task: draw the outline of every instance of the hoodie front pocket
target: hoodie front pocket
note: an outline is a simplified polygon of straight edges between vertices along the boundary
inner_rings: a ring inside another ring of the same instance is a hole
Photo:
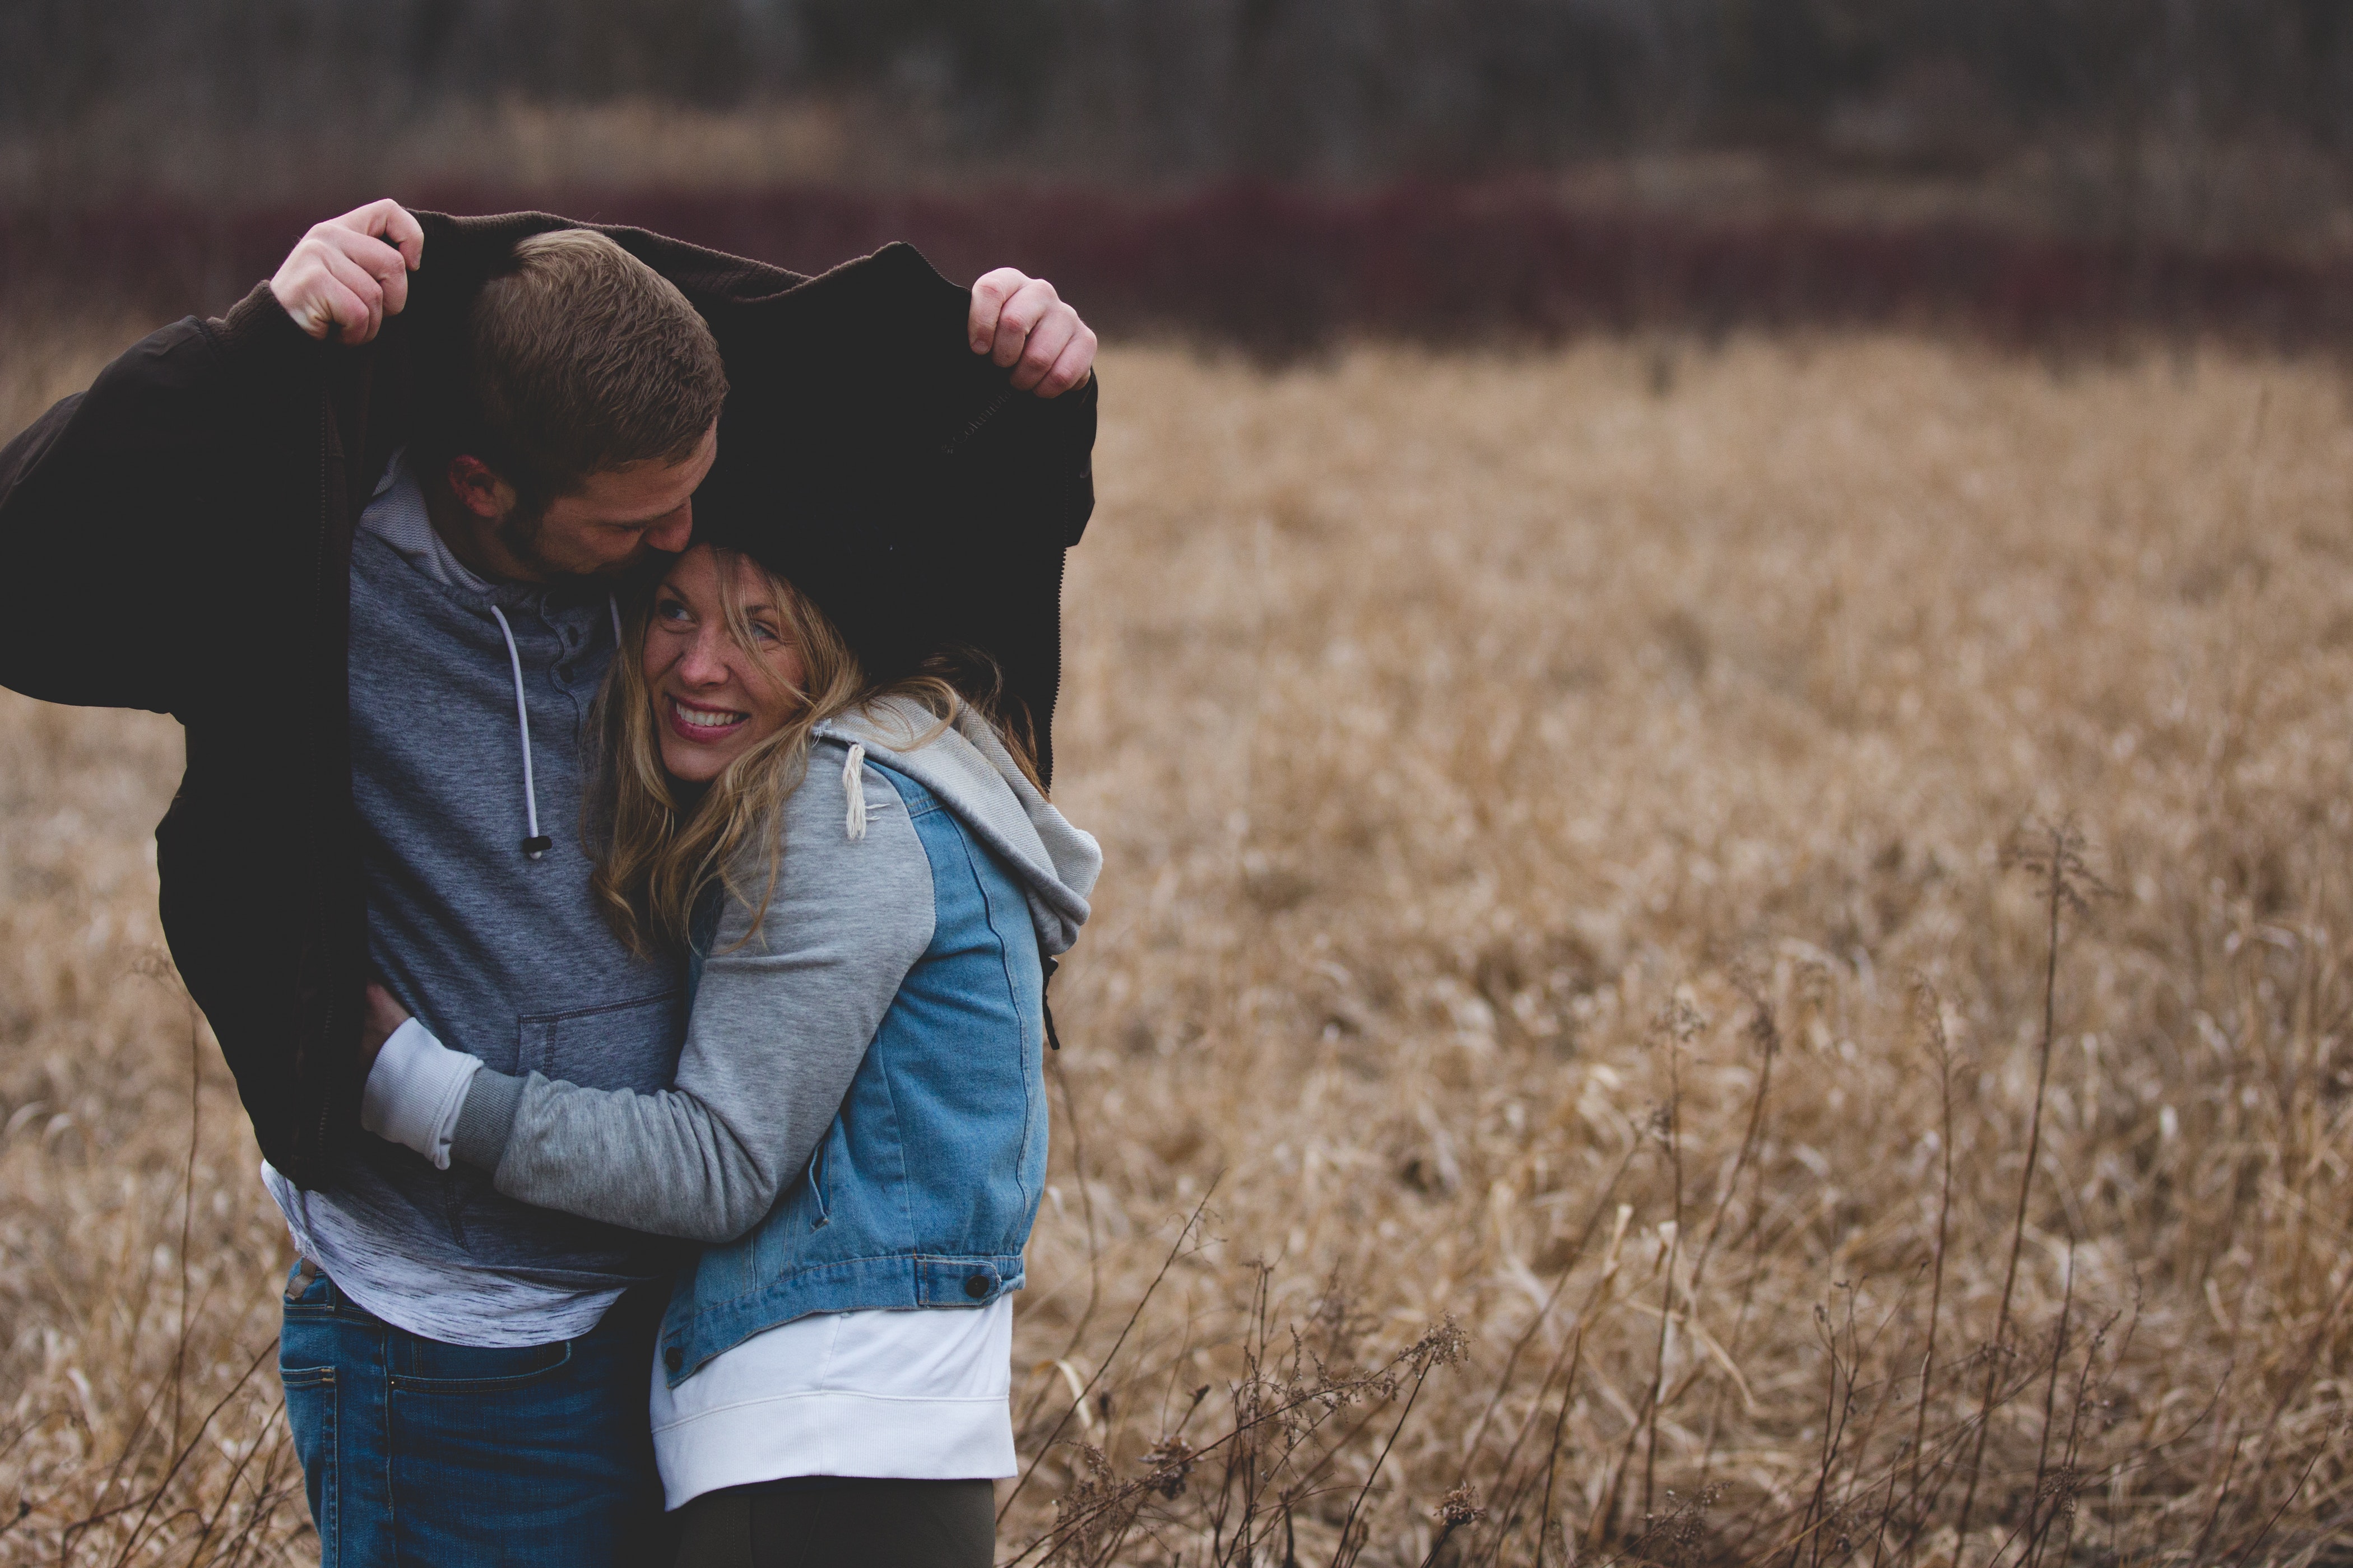
[[[526,1016],[519,1019],[517,1073],[539,1072],[549,1079],[596,1089],[624,1089],[650,1093],[669,1085],[683,1035],[684,1009],[681,992],[670,990],[649,996],[562,1012]]]

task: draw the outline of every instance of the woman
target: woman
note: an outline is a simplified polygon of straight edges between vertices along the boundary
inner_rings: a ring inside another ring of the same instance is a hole
[[[596,889],[617,928],[634,946],[688,952],[692,1015],[673,1088],[646,1095],[502,1073],[436,1040],[379,988],[370,991],[376,1027],[390,1031],[369,1080],[368,1127],[445,1165],[452,1158],[491,1172],[498,1190],[539,1205],[708,1245],[675,1288],[655,1354],[651,1419],[668,1506],[681,1510],[680,1563],[987,1564],[993,1558],[993,1479],[1014,1473],[1009,1409],[1010,1306],[1046,1169],[1043,966],[1075,940],[1101,857],[1046,801],[1011,744],[944,679],[875,687],[818,606],[750,558],[705,544],[682,555],[627,634],[601,697]]]

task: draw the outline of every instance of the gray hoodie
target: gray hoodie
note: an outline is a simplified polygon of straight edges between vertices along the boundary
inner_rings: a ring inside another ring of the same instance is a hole
[[[581,738],[616,643],[614,606],[602,585],[486,583],[459,563],[432,528],[419,487],[396,458],[362,516],[351,562],[349,686],[353,805],[360,824],[371,962],[390,990],[433,1031],[507,1072],[534,1071],[597,1088],[658,1088],[670,1081],[684,1032],[684,979],[679,963],[635,958],[597,915],[581,833]],[[266,1166],[264,1174],[302,1249],[364,1308],[406,1330],[471,1346],[541,1344],[586,1332],[625,1287],[667,1269],[675,1252],[649,1237],[515,1202],[471,1167],[438,1169],[399,1147],[358,1137],[340,1150],[332,1179],[305,1193]],[[552,844],[535,859],[524,851],[534,820]]]

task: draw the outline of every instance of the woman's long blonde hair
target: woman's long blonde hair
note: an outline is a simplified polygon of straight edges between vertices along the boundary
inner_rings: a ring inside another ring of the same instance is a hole
[[[910,698],[934,718],[933,725],[894,744],[908,751],[935,740],[969,707],[988,719],[1033,784],[1038,774],[1024,729],[997,718],[999,686],[994,666],[984,658],[942,657],[911,677],[882,683],[871,682],[856,656],[831,621],[789,582],[738,552],[703,545],[714,552],[727,633],[764,669],[737,563],[764,580],[780,621],[776,630],[798,651],[804,670],[793,713],[780,728],[737,757],[695,798],[670,776],[662,763],[653,698],[643,671],[652,596],[626,620],[620,647],[591,713],[596,742],[585,832],[595,869],[591,884],[610,925],[639,955],[687,948],[696,904],[715,886],[752,910],[754,932],[775,890],[784,847],[782,806],[805,778],[813,729],[823,721],[866,708],[887,696]],[[757,896],[739,881],[755,843],[766,851]]]

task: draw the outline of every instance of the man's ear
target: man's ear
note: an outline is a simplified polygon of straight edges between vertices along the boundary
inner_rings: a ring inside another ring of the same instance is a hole
[[[445,476],[449,491],[461,505],[480,518],[493,522],[501,521],[514,508],[518,499],[516,489],[479,458],[466,454],[450,458]]]

